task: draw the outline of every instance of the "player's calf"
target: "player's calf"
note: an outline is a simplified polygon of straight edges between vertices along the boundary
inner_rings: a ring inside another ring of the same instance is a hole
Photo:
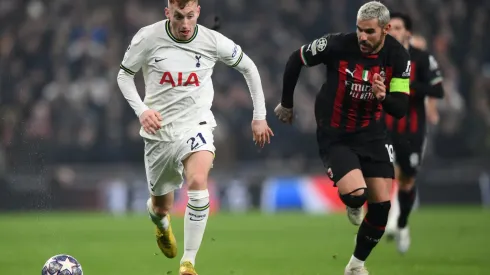
[[[188,186],[188,202],[184,219],[184,253],[180,263],[190,262],[193,265],[195,265],[195,259],[203,238],[209,214],[210,206],[210,202],[209,193],[207,187],[207,181],[209,170],[211,167],[214,156],[211,152],[205,151],[198,151],[200,152],[193,153],[184,163],[186,174],[186,178]]]
[[[374,248],[382,237],[384,233],[387,222],[389,210],[391,205],[390,201],[386,201],[384,202],[368,203],[368,211],[359,229],[356,240],[356,246],[352,257],[345,270],[361,269],[364,267],[364,263]]]
[[[173,202],[173,193],[170,193],[163,196],[152,196],[147,202],[147,206],[150,218],[156,226],[156,236],[157,244],[160,249],[165,256],[169,258],[174,258],[177,254],[177,243],[171,227],[170,221],[170,217],[169,212],[171,208],[168,204]]]

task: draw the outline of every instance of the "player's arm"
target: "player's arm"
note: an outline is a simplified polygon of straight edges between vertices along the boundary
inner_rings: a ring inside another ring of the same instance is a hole
[[[253,120],[266,120],[266,111],[265,100],[259,72],[255,64],[242,50],[240,46],[236,44],[231,40],[219,33],[216,33],[217,37],[217,54],[220,61],[237,70],[244,76],[252,98],[254,110],[253,111]]]
[[[311,67],[322,63],[326,63],[328,57],[332,51],[336,35],[330,35],[330,34],[315,40],[308,44],[304,45],[299,49],[295,51],[290,55],[286,64],[283,76],[283,87],[281,103],[282,107],[291,109],[293,107],[294,91],[303,66]]]
[[[393,70],[393,74],[388,91],[385,98],[382,102],[383,109],[389,114],[396,118],[400,119],[406,115],[408,111],[409,105],[409,99],[410,89],[409,82],[411,66],[410,65],[410,58],[408,53],[405,49],[401,49],[395,59]]]
[[[217,39],[217,52],[218,60],[239,71],[244,76],[252,98],[253,104],[253,119],[251,124],[253,135],[253,139],[255,143],[262,147],[267,143],[270,143],[270,137],[274,134],[267,124],[266,119],[266,112],[265,99],[262,87],[260,75],[256,65],[242,50],[240,46],[236,44],[231,40],[219,33],[215,32]]]
[[[120,65],[120,69],[117,78],[117,83],[123,95],[135,112],[138,117],[145,111],[149,109],[144,103],[138,93],[134,80],[135,74],[139,71],[146,59],[146,39],[144,36],[144,31],[142,28],[133,38],[129,47],[128,48]]]
[[[442,83],[443,78],[437,62],[432,55],[427,55],[427,57],[421,65],[421,71],[422,79],[419,81],[415,81],[410,84],[411,88],[415,89],[415,96],[421,98],[428,96],[428,97],[439,98],[439,99],[444,97],[444,91]]]

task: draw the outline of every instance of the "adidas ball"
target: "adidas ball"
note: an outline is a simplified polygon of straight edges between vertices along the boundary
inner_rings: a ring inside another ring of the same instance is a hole
[[[43,267],[41,275],[83,275],[82,267],[76,259],[70,255],[60,254],[61,255],[56,255],[47,260]]]

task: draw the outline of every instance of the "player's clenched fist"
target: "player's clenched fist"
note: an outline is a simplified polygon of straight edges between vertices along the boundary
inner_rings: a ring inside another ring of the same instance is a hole
[[[376,72],[373,76],[372,90],[374,94],[378,100],[384,100],[384,99],[386,95],[386,86],[385,86],[383,78],[377,73]]]
[[[286,108],[284,107],[280,104],[278,104],[274,111],[279,120],[285,123],[291,124],[293,119],[293,109],[291,108]]]
[[[161,127],[162,116],[156,111],[150,109],[145,111],[140,115],[139,119],[142,126],[145,131],[149,134],[156,134],[156,131],[160,129]]]
[[[266,142],[270,145],[270,137],[274,135],[272,131],[269,127],[266,120],[253,120],[251,124],[251,126],[253,134],[253,141],[257,144],[262,148],[263,148]]]

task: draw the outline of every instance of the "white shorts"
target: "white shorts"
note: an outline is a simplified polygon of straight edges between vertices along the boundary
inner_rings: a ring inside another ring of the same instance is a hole
[[[209,151],[215,154],[214,140],[213,133],[214,127],[209,125],[199,125],[192,128],[177,130],[170,127],[165,127],[159,131],[169,131],[169,135],[177,138],[167,141],[144,139],[145,145],[145,154],[144,159],[149,192],[154,196],[161,196],[171,192],[182,187],[184,180],[184,168],[183,161],[193,153],[200,151]]]

